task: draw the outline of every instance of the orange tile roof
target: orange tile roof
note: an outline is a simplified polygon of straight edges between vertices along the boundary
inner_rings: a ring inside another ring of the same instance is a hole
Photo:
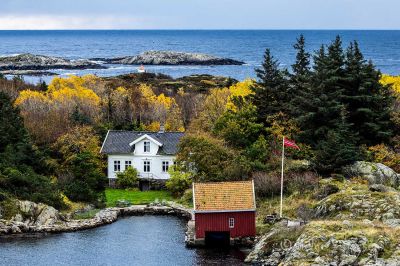
[[[202,183],[193,183],[194,197],[194,211],[232,211],[251,210],[255,210],[254,187],[252,181],[236,181],[232,182],[224,182]]]

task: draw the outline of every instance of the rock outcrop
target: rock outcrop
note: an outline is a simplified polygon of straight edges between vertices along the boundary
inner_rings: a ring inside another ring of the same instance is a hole
[[[359,175],[357,179],[340,181],[332,179],[323,179],[320,185],[336,187],[328,193],[317,194],[325,197],[318,202],[313,204],[314,220],[302,227],[301,231],[291,231],[280,224],[275,224],[269,232],[262,236],[245,261],[257,265],[373,265],[400,265],[400,192],[391,187],[380,184],[369,184]]]
[[[192,215],[191,211],[175,203],[171,203],[167,206],[159,206],[155,205],[151,206],[141,205],[137,205],[119,208],[117,207],[100,210],[93,218],[88,219],[74,220],[60,214],[57,210],[50,206],[43,204],[38,204],[28,201],[16,201],[17,210],[11,219],[0,219],[0,236],[4,235],[24,233],[46,233],[67,232],[88,229],[115,222],[120,216],[131,215],[144,215],[148,214],[159,215],[175,215],[191,219]]]
[[[109,59],[105,58],[95,58],[91,60],[100,60],[105,62],[111,64],[146,65],[242,65],[245,63],[243,62],[227,58],[223,58],[205,54],[197,53],[191,53],[168,51],[148,51],[135,56],[129,56]]]
[[[28,54],[23,54],[11,56],[0,57],[0,71],[7,71],[8,74],[10,71],[33,70],[65,69],[100,69],[105,67],[100,64],[96,63],[92,61],[83,59],[81,60],[71,60],[58,57],[54,57],[41,55],[35,55],[27,53]]]
[[[393,169],[383,164],[379,163],[367,162],[363,161],[359,161],[350,166],[345,168],[344,171],[350,176],[356,177],[360,177],[366,179],[371,184],[381,184],[393,187],[398,188],[400,184],[400,174],[396,173]]]

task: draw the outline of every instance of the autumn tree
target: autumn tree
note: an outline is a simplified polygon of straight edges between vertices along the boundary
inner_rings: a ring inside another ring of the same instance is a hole
[[[92,128],[85,126],[78,126],[73,128],[67,133],[59,137],[53,146],[53,150],[60,153],[60,163],[61,167],[58,171],[59,182],[65,193],[71,200],[98,203],[104,200],[104,190],[107,180],[103,173],[104,166],[101,156],[99,152],[100,148],[100,140],[95,134]]]
[[[42,171],[42,168],[44,159],[35,147],[31,143],[27,132],[23,124],[23,121],[19,114],[19,110],[13,106],[9,97],[0,91],[0,202],[10,197],[15,197],[19,199],[45,203],[61,209],[64,205],[62,201],[60,192],[54,182],[48,177],[36,173],[36,171]]]

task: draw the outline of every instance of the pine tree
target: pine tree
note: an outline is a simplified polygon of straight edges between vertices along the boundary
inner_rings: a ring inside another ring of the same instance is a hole
[[[351,131],[349,122],[348,124],[343,110],[341,117],[342,121],[337,128],[331,129],[327,132],[325,138],[321,140],[317,145],[315,151],[314,165],[317,171],[321,174],[329,174],[340,171],[342,167],[353,163],[360,158],[360,153],[356,143],[357,139]]]
[[[297,43],[292,47],[297,51],[295,64],[292,65],[292,69],[293,73],[291,77],[291,81],[293,85],[297,85],[299,86],[303,84],[308,82],[311,73],[310,68],[310,53],[307,52],[305,48],[305,39],[303,35],[299,35],[301,36],[297,39]]]
[[[268,116],[281,112],[287,112],[289,107],[287,103],[289,102],[287,75],[287,71],[281,70],[279,68],[279,62],[271,54],[270,50],[266,49],[264,56],[264,61],[261,68],[255,70],[259,81],[252,88],[254,94],[251,96],[253,104],[257,107],[259,120],[265,124]]]
[[[299,116],[304,108],[304,104],[307,104],[308,99],[307,99],[310,95],[310,79],[312,74],[310,64],[310,55],[305,49],[305,39],[303,35],[299,35],[301,36],[297,39],[297,43],[292,47],[297,51],[295,64],[292,65],[292,73],[290,76],[290,85],[292,93],[292,98],[290,102],[290,112],[293,116]]]
[[[19,109],[13,106],[10,98],[4,93],[0,91],[0,165],[17,165],[22,163],[34,166],[36,165],[32,162],[36,160],[35,155],[30,144],[28,134],[24,126],[23,121],[19,113]]]
[[[343,105],[341,102],[342,92],[341,81],[343,74],[344,58],[340,40],[338,37],[328,48],[328,52],[325,51],[325,47],[321,46],[320,50],[314,57],[314,66],[311,78],[309,91],[305,91],[297,101],[301,101],[302,105],[298,107],[296,119],[302,130],[300,137],[301,141],[305,142],[315,148],[321,140],[325,139],[328,132],[336,129],[341,122],[341,113],[343,109]]]
[[[357,42],[351,43],[347,50],[345,66],[346,74],[345,87],[343,100],[349,114],[349,121],[352,125],[352,131],[357,132],[359,137],[359,144],[374,145],[386,140],[392,135],[390,117],[391,108],[394,100],[390,94],[389,87],[385,86],[380,83],[381,73],[377,71],[372,63],[365,60],[360,50]]]

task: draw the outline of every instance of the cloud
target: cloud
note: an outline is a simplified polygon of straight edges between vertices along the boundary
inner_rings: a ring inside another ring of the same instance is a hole
[[[135,29],[144,28],[145,24],[149,23],[145,23],[143,18],[122,17],[110,16],[69,16],[71,15],[66,16],[38,15],[4,15],[0,17],[0,30],[40,30],[63,29]]]

